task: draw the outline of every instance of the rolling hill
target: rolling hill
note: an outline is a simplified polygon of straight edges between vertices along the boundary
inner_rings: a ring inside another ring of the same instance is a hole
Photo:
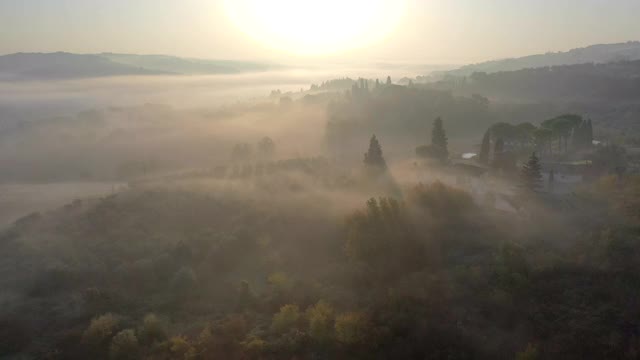
[[[170,56],[158,55],[139,55],[104,53],[100,54],[77,54],[61,52],[54,53],[18,53],[0,56],[0,81],[58,80],[118,76],[153,75],[195,75],[232,74],[248,72],[258,72],[277,67],[276,65],[237,61],[188,59]]]
[[[592,63],[604,63],[640,60],[640,41],[631,41],[625,43],[592,45],[587,47],[574,49],[566,52],[560,52],[532,55],[523,57],[497,60],[474,64],[467,65],[455,70],[437,73],[441,75],[466,76],[473,74],[475,72],[483,72],[490,73],[506,71],[515,71],[530,68],[537,68],[551,66],[572,65]]]

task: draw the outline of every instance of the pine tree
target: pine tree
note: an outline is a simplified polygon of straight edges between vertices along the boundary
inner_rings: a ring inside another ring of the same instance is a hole
[[[444,128],[442,119],[439,116],[434,122],[432,132],[432,146],[438,150],[442,161],[446,161],[449,155],[448,150],[448,140]]]
[[[386,81],[386,85],[392,85],[391,77],[389,76],[388,76]]]
[[[521,175],[522,177],[522,184],[524,189],[533,192],[538,192],[542,187],[542,182],[541,165],[538,158],[535,152],[533,152],[527,163],[523,166]]]
[[[385,162],[380,144],[375,135],[373,135],[370,141],[370,145],[368,151],[364,156],[364,163],[367,168],[382,169],[386,169],[386,162]]]
[[[491,131],[489,130],[488,129],[483,138],[479,156],[478,157],[478,161],[482,164],[488,165],[489,163],[489,157],[491,149]]]

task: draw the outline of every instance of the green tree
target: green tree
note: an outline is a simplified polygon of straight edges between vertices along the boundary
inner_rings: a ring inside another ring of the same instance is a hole
[[[301,318],[301,314],[298,306],[289,304],[281,307],[278,313],[273,316],[271,326],[271,330],[277,333],[283,333],[297,326]]]
[[[313,306],[308,309],[306,314],[309,326],[309,335],[315,340],[320,343],[323,343],[327,341],[331,338],[333,332],[334,310],[327,302],[321,300]]]
[[[482,164],[488,165],[489,164],[489,160],[491,148],[491,131],[487,130],[484,135],[483,137],[479,155],[478,157],[478,161]]]
[[[432,143],[431,141],[432,146],[440,150],[441,161],[446,161],[449,155],[448,150],[448,141],[442,120],[439,116],[434,122],[432,132]]]
[[[526,164],[523,166],[521,175],[523,188],[529,191],[534,192],[538,192],[542,187],[542,181],[541,166],[538,158],[535,152],[533,152]]]
[[[237,162],[244,162],[250,160],[252,153],[252,149],[250,144],[242,143],[235,145],[232,151],[232,161]]]
[[[113,337],[109,350],[109,354],[111,359],[121,360],[135,359],[139,359],[140,353],[140,348],[138,340],[133,329],[127,329],[120,332]]]
[[[142,325],[138,332],[138,337],[141,342],[145,344],[151,344],[157,342],[164,341],[167,337],[167,332],[165,323],[157,316],[154,314],[149,314],[144,317]]]
[[[547,128],[542,127],[535,130],[533,134],[534,142],[536,149],[543,154],[547,153],[548,154],[552,154],[551,142],[553,138],[553,131]]]
[[[289,292],[293,288],[294,282],[286,273],[282,272],[274,272],[268,276],[267,282],[274,291],[282,294]]]
[[[391,280],[416,269],[424,267],[427,260],[424,254],[424,247],[419,241],[411,223],[409,215],[404,205],[393,198],[382,198],[378,200],[370,199],[367,203],[365,209],[354,212],[346,219],[346,245],[345,250],[350,260],[365,266],[367,276],[380,281]]]
[[[108,342],[115,333],[120,323],[120,317],[110,313],[92,319],[90,324],[83,334],[83,342],[93,347],[98,347],[104,345],[108,345]]]
[[[259,142],[257,147],[261,157],[268,158],[269,158],[273,156],[275,152],[276,148],[275,142],[269,137],[263,137]]]
[[[524,122],[515,126],[515,139],[518,144],[520,148],[528,148],[534,139],[534,134],[537,129],[534,125],[528,122]]]
[[[170,339],[165,343],[166,351],[170,359],[180,359],[191,358],[187,356],[194,352],[194,348],[187,338],[183,336],[175,336]]]
[[[384,159],[382,149],[380,144],[378,140],[374,134],[370,141],[369,148],[367,152],[364,156],[364,163],[367,168],[371,169],[382,170],[386,170],[386,163]]]
[[[341,314],[336,318],[335,325],[336,339],[341,343],[348,345],[357,345],[365,343],[370,327],[370,322],[368,318],[365,314],[356,312]]]
[[[550,129],[558,140],[558,147],[559,151],[567,152],[568,148],[569,138],[573,130],[579,126],[583,121],[582,117],[578,115],[572,114],[566,114],[555,118],[547,120],[542,123],[542,127],[545,128]]]

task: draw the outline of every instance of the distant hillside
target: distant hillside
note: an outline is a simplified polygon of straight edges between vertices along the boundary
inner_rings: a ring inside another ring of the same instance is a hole
[[[28,80],[69,79],[80,78],[133,75],[144,75],[161,74],[158,72],[117,63],[103,57],[95,55],[82,55],[59,52],[57,53],[22,53],[0,56],[0,80],[7,80],[11,81]]]
[[[536,102],[540,101],[549,102],[578,101],[633,102],[638,103],[640,99],[640,60],[634,61],[613,62],[602,64],[583,64],[543,67],[513,71],[506,71],[491,73],[478,72],[471,75],[464,81],[454,78],[449,78],[425,86],[441,90],[446,90],[461,94],[478,94],[494,99]]]
[[[19,53],[0,56],[0,81],[48,80],[57,79],[71,79],[116,76],[173,74],[178,75],[209,74],[233,74],[237,73],[265,71],[278,66],[268,64],[234,61],[186,59],[176,57],[160,55],[136,55],[107,53],[94,55],[86,55],[59,52],[55,53]]]
[[[491,73],[505,71],[513,71],[530,68],[537,68],[551,66],[570,65],[592,63],[603,63],[640,60],[640,41],[613,44],[604,44],[575,49],[565,52],[548,53],[517,58],[498,60],[464,66],[458,69],[450,71],[437,73],[441,75],[467,76],[475,72],[484,72]]]
[[[140,55],[122,54],[104,53],[99,55],[100,56],[116,63],[142,68],[154,71],[184,74],[227,74],[249,72],[267,71],[277,66],[261,63],[223,60],[208,60],[181,58],[172,56],[160,55]]]

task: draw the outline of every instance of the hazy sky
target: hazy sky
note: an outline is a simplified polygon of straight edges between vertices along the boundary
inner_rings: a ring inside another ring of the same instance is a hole
[[[407,0],[406,11],[397,28],[386,38],[364,47],[332,55],[331,60],[384,61],[397,61],[417,63],[462,63],[552,51],[557,51],[594,44],[640,40],[640,0]],[[266,44],[255,41],[237,28],[228,17],[222,0],[0,0],[0,53],[65,51],[83,53],[110,52],[169,54],[173,55],[208,58],[285,60],[292,58],[286,52],[271,49]],[[306,0],[309,6],[322,7],[323,1]],[[281,14],[277,21],[281,23],[290,14]],[[341,0],[338,4],[362,0]],[[326,19],[327,27],[333,19]],[[316,56],[310,60],[324,60]],[[271,3],[288,0],[270,0]],[[359,14],[346,14],[355,18]]]

